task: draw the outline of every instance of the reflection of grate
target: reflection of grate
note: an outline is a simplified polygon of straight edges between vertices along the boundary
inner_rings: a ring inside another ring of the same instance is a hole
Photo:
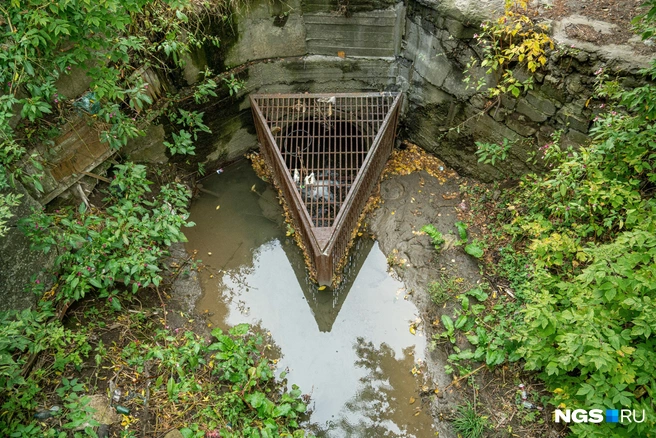
[[[341,233],[349,235],[354,226],[353,215],[343,211],[354,207],[357,211],[356,219],[382,169],[382,165],[391,152],[401,99],[399,93],[354,93],[333,95],[319,94],[271,95],[250,96],[259,136],[266,157],[282,187],[283,193],[291,208],[301,210],[293,214],[298,225],[305,226],[306,239],[310,239],[310,233],[324,254],[328,254],[327,247],[338,243],[335,236]],[[368,169],[374,162],[375,175],[369,175]],[[346,247],[348,242],[339,242],[339,246]],[[381,143],[385,144],[381,151],[377,152]],[[347,234],[342,229],[351,228]],[[373,157],[382,153],[383,158]]]

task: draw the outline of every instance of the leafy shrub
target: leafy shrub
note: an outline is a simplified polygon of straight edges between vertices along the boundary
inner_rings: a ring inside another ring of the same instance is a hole
[[[141,374],[146,366],[150,367],[151,374],[157,376],[151,387],[152,397],[165,401],[154,409],[171,411],[178,410],[175,406],[192,404],[201,395],[205,400],[194,415],[193,423],[188,423],[181,430],[184,436],[205,436],[203,429],[220,432],[220,436],[228,438],[293,436],[299,438],[307,435],[298,425],[299,418],[308,408],[301,398],[301,390],[294,384],[290,392],[282,391],[282,386],[274,375],[274,364],[259,349],[262,344],[261,335],[250,332],[250,325],[240,324],[225,333],[220,328],[212,331],[212,343],[208,344],[203,338],[191,332],[174,336],[170,332],[161,330],[157,332],[152,342],[132,342],[121,354],[126,364]]]
[[[74,107],[91,113],[100,133],[100,139],[117,151],[131,139],[146,134],[143,130],[169,103],[153,109],[151,92],[141,73],[146,68],[155,69],[165,75],[173,68],[184,67],[184,56],[204,44],[219,45],[219,38],[207,32],[207,26],[215,20],[230,21],[230,9],[238,5],[238,1],[195,2],[188,0],[109,0],[95,3],[87,0],[74,0],[44,4],[41,0],[8,1],[2,10],[3,44],[0,54],[0,174],[0,190],[10,187],[15,179],[21,179],[40,191],[44,191],[41,183],[43,158],[34,154],[27,157],[29,169],[21,159],[36,143],[53,144],[47,132],[67,119],[68,111]],[[78,67],[91,79],[91,92],[74,102],[61,94],[55,85],[61,77],[73,73]],[[190,137],[196,138],[196,131],[207,127],[196,125],[180,132],[171,144],[174,153],[191,154],[194,150]],[[207,71],[205,79],[192,94],[198,103],[216,95],[217,82],[210,79]],[[0,223],[9,217],[5,207],[15,200],[0,192]],[[233,76],[223,81],[231,96],[243,86],[243,82]],[[16,128],[11,123],[18,107],[23,121]],[[181,100],[187,97],[167,96],[172,100]],[[48,123],[39,123],[42,118],[49,118]]]
[[[525,80],[518,80],[513,73],[513,68],[525,69],[532,74],[547,63],[545,53],[547,48],[554,48],[554,43],[548,35],[546,26],[534,23],[527,15],[528,0],[505,0],[504,15],[496,20],[486,20],[481,25],[481,32],[473,35],[483,52],[482,60],[479,65],[486,69],[486,74],[494,77],[496,85],[487,90],[488,97],[499,97],[504,94],[509,93],[516,97],[533,87],[533,79],[531,75]],[[473,58],[467,65],[466,72],[470,73],[478,64],[478,60]],[[475,89],[479,90],[487,84],[483,76],[478,81]],[[469,85],[473,77],[467,76],[464,81]]]
[[[507,154],[513,144],[505,137],[502,142],[498,144],[494,143],[475,142],[477,148],[476,153],[479,163],[490,164],[494,166],[497,161],[503,161],[507,158]]]
[[[656,385],[653,371],[656,366],[656,316],[653,292],[656,288],[656,201],[653,196],[656,183],[656,109],[656,87],[651,83],[627,91],[611,80],[600,70],[598,74],[598,97],[606,100],[607,112],[598,116],[592,129],[593,144],[575,149],[564,149],[555,141],[540,148],[544,158],[553,169],[544,175],[528,175],[512,195],[515,201],[507,207],[513,216],[504,229],[517,241],[526,242],[526,256],[514,256],[504,251],[504,257],[514,257],[517,266],[521,257],[530,260],[531,269],[525,274],[508,262],[504,269],[512,283],[519,284],[526,305],[511,337],[516,357],[524,358],[527,369],[538,371],[553,394],[552,404],[572,409],[644,409],[648,413],[645,422],[616,425],[604,423],[598,425],[570,424],[571,433],[582,437],[627,436],[645,436],[654,429],[653,407]],[[656,19],[656,6],[649,2],[653,6],[646,18],[648,25]],[[656,64],[644,72],[651,78],[656,77]]]
[[[85,329],[72,331],[62,326],[58,319],[54,318],[54,311],[48,304],[44,304],[38,309],[0,314],[0,395],[2,414],[0,418],[0,433],[4,436],[44,436],[44,431],[33,416],[43,399],[42,389],[48,382],[59,378],[63,372],[80,366],[91,351]],[[90,413],[81,407],[86,406],[86,398],[76,395],[82,390],[82,386],[63,378],[62,385],[57,392],[63,402],[64,408],[56,413],[64,429],[73,429],[83,424],[90,419]],[[34,366],[30,359],[39,353],[39,367]],[[55,433],[54,429],[47,432],[52,437]],[[27,368],[32,366],[32,372],[26,373]]]
[[[104,211],[88,211],[83,203],[77,210],[67,209],[53,214],[37,213],[21,221],[22,227],[31,240],[33,249],[49,252],[54,246],[60,253],[54,263],[61,280],[58,291],[58,299],[78,300],[94,289],[98,291],[100,297],[107,297],[116,310],[121,308],[117,288],[121,284],[134,292],[151,284],[157,286],[161,281],[159,261],[167,253],[167,249],[173,242],[186,241],[181,228],[195,225],[187,220],[186,206],[190,195],[183,185],[176,183],[161,187],[159,195],[152,200],[147,199],[150,183],[146,178],[146,169],[143,165],[126,164],[117,166],[118,171],[109,188],[110,199],[114,203]]]

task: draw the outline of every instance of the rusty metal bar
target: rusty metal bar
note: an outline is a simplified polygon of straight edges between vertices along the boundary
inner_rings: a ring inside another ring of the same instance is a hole
[[[316,272],[319,284],[330,284],[341,261],[346,257],[358,219],[393,147],[402,96],[398,93],[337,93],[333,94],[300,94],[254,95],[250,97],[257,132],[264,158],[273,171],[275,181],[286,201],[297,231]]]

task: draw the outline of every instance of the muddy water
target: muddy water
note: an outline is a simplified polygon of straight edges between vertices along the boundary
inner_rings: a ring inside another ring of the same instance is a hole
[[[312,429],[319,437],[434,437],[432,420],[417,394],[420,378],[412,376],[411,369],[424,358],[425,338],[409,333],[409,323],[417,318],[417,310],[404,296],[403,284],[388,275],[386,260],[377,243],[367,240],[359,241],[348,271],[347,279],[339,289],[318,291],[306,276],[301,254],[291,239],[285,235],[280,206],[271,187],[257,178],[247,162],[241,162],[203,181],[205,193],[191,206],[191,219],[198,225],[187,231],[187,251],[198,250],[199,257],[209,268],[202,273],[203,296],[196,305],[200,312],[209,312],[212,323],[225,328],[244,322],[253,324],[272,336],[279,358],[279,371],[289,370],[288,378],[312,397]]]

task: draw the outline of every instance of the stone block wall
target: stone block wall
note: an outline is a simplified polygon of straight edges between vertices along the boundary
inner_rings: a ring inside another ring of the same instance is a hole
[[[551,140],[551,133],[561,129],[563,144],[585,144],[589,139],[587,135],[598,106],[593,99],[595,72],[601,68],[617,76],[635,77],[639,69],[649,64],[649,57],[635,54],[628,46],[597,46],[570,40],[563,31],[569,18],[551,24],[552,36],[559,48],[552,52],[544,71],[534,75],[535,88],[518,99],[508,97],[495,101],[483,98],[465,87],[463,72],[471,57],[481,59],[473,37],[483,19],[489,18],[502,11],[503,1],[451,1],[411,0],[408,4],[400,65],[409,103],[404,121],[404,136],[435,154],[461,173],[484,181],[517,176],[543,167],[537,149]],[[505,139],[513,142],[508,159],[494,166],[478,164],[475,142],[498,143]],[[526,77],[526,72],[514,71],[515,77]],[[485,72],[478,70],[473,73],[481,78]],[[448,130],[458,126],[457,132]]]

